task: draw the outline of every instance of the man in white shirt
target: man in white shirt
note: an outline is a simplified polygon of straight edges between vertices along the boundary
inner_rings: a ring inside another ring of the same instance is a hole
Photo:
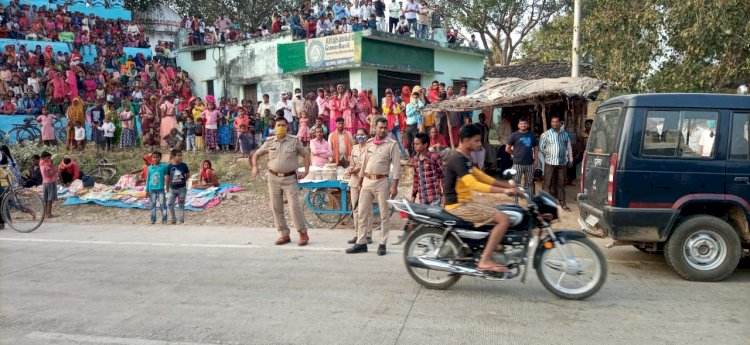
[[[702,157],[711,157],[715,140],[716,134],[716,121],[714,120],[707,121],[708,129],[702,131],[700,140],[699,145],[699,151]]]
[[[257,112],[260,114],[264,114],[264,113],[266,109],[270,110],[270,113],[273,114],[275,113],[275,109],[273,104],[270,103],[270,98],[268,94],[264,94],[262,97],[262,101],[258,106]]]
[[[393,33],[398,23],[400,15],[401,7],[396,0],[392,0],[392,2],[388,5],[388,9],[389,23],[388,32]]]
[[[278,102],[276,106],[276,110],[283,110],[284,112],[284,116],[287,121],[288,125],[289,124],[293,123],[292,105],[292,101],[288,100],[288,96],[287,92],[282,92],[280,101]]]
[[[415,33],[415,37],[417,34],[417,16],[421,7],[420,5],[413,0],[409,0],[404,6],[403,9],[404,15],[406,19],[409,26],[409,31]]]

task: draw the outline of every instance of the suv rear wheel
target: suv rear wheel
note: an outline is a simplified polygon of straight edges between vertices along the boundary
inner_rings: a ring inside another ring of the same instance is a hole
[[[675,229],[664,248],[664,255],[667,262],[679,275],[688,280],[697,281],[719,281],[724,279],[734,272],[739,262],[741,255],[741,243],[738,235],[728,223],[717,217],[702,215],[689,217]]]

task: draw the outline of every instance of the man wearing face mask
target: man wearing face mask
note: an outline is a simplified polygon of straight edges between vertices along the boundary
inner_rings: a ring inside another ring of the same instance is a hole
[[[355,138],[356,145],[352,147],[349,159],[350,164],[346,171],[350,176],[349,186],[350,188],[352,204],[352,210],[356,204],[357,205],[360,189],[359,187],[361,179],[359,173],[362,167],[362,161],[365,151],[366,143],[368,138],[367,131],[363,128],[359,128],[356,133]],[[355,235],[354,238],[348,241],[349,244],[355,244],[357,240],[357,232],[359,225],[359,218],[356,210],[353,210],[353,223]],[[372,228],[368,227],[365,232],[367,245],[372,243]]]
[[[357,240],[353,247],[346,250],[347,254],[363,253],[367,252],[366,230],[372,227],[373,203],[376,199],[380,210],[388,210],[387,200],[396,196],[401,171],[400,160],[401,156],[399,147],[396,141],[388,137],[388,121],[384,118],[379,118],[376,122],[376,136],[367,141],[361,167],[358,174],[361,180],[361,186],[357,209],[359,220],[358,227]],[[387,213],[380,211],[381,221],[381,236],[377,253],[380,257],[386,254],[386,243],[388,238]],[[394,179],[389,187],[389,178]]]
[[[275,119],[275,135],[268,138],[251,158],[253,178],[257,178],[259,172],[258,163],[258,158],[266,154],[269,154],[268,169],[268,187],[275,224],[281,236],[274,244],[281,245],[291,242],[290,236],[290,230],[284,217],[283,202],[285,194],[293,224],[300,234],[298,244],[300,246],[305,246],[309,241],[304,216],[298,198],[299,191],[298,184],[298,179],[304,179],[308,174],[311,160],[308,152],[296,137],[288,134],[288,123],[284,116],[280,116]],[[304,173],[297,173],[299,156],[304,158]]]

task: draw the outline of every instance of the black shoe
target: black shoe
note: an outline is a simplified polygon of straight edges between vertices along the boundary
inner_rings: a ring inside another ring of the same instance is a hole
[[[367,244],[372,244],[372,237],[368,237],[366,238]]]
[[[354,238],[346,242],[349,244],[355,244],[357,241],[357,237],[355,236]]]
[[[346,249],[346,251],[344,251],[348,254],[365,253],[367,252],[367,245],[363,244],[353,244],[355,245],[350,248]]]
[[[386,245],[382,245],[382,244],[378,246],[377,253],[378,256],[384,256],[386,253]]]

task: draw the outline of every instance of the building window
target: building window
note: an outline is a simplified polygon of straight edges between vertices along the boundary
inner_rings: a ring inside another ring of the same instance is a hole
[[[207,80],[206,83],[207,95],[214,95],[214,81],[212,80]]]
[[[192,59],[193,61],[197,61],[206,60],[206,50],[196,50],[191,53],[192,55]]]
[[[456,95],[460,93],[461,88],[466,88],[467,86],[467,82],[464,80],[453,80],[453,84],[454,92]],[[468,90],[467,88],[467,92],[468,94]]]

